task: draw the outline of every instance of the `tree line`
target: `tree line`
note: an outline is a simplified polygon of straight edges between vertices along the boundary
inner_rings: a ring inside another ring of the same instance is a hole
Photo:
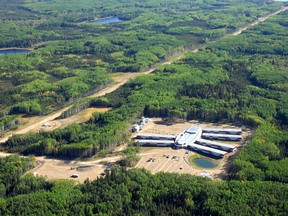
[[[12,190],[8,190],[6,194],[1,193],[0,211],[1,215],[20,215],[25,214],[29,215],[36,214],[50,215],[54,214],[69,215],[67,214],[88,215],[133,215],[137,214],[142,215],[167,215],[171,214],[184,215],[233,215],[237,214],[254,215],[285,215],[287,211],[287,189],[286,185],[279,183],[255,181],[249,181],[245,182],[238,181],[222,182],[212,181],[201,177],[197,177],[186,174],[182,175],[177,174],[159,173],[153,175],[148,171],[137,169],[127,170],[120,167],[114,167],[105,177],[101,177],[93,181],[87,180],[82,184],[76,185],[71,181],[67,180],[59,181],[46,181],[40,177],[34,177],[30,175],[25,175],[17,181],[13,183]],[[0,164],[1,169],[10,164],[7,159]],[[9,157],[10,162],[20,160]],[[2,183],[1,192],[6,190]],[[1,176],[4,177],[7,172]]]

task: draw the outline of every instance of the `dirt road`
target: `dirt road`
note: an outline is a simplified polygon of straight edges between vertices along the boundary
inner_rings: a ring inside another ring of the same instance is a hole
[[[239,29],[235,32],[229,35],[226,36],[234,35],[238,35],[241,34],[241,33],[249,28],[262,22],[273,16],[285,11],[288,9],[288,6],[286,6],[266,16],[258,18],[257,20],[246,26]]]
[[[45,116],[41,116],[31,117],[28,119],[24,119],[27,123],[18,127],[16,130],[7,132],[1,139],[0,137],[0,143],[8,140],[8,138],[14,134],[23,134],[34,131],[39,131],[44,123],[50,122],[57,118],[60,114],[71,107],[71,105]],[[115,82],[109,86],[98,92],[88,97],[95,97],[102,96],[108,93],[112,92],[127,82],[132,78],[139,76],[139,75],[148,74],[155,70],[155,67],[148,70],[149,71],[134,73],[115,73],[112,78]],[[238,35],[248,28],[260,23],[264,21],[270,17],[278,14],[288,9],[288,6],[286,6],[266,16],[258,18],[257,20],[250,24],[230,34],[228,34],[224,37],[228,37],[232,35]],[[161,65],[165,65],[170,64],[174,61],[180,59],[184,53],[174,57],[170,60],[161,63]],[[195,49],[191,51],[196,53],[199,49]],[[61,121],[65,122],[61,124],[67,125],[64,120]],[[206,46],[205,44],[200,47]],[[74,122],[70,119],[69,121]],[[55,124],[57,125],[57,121]],[[190,51],[185,52],[192,52]]]
[[[65,121],[74,122],[70,119],[62,120],[62,123],[58,120],[52,121],[55,119],[59,116],[61,115],[61,113],[69,109],[72,105],[70,105],[64,108],[63,108],[45,116],[35,116],[27,118],[23,118],[22,122],[27,122],[24,124],[19,126],[16,130],[5,133],[3,137],[1,138],[0,139],[0,143],[3,142],[7,141],[9,137],[10,137],[14,134],[24,134],[30,132],[35,132],[44,129],[42,125],[53,121],[52,127],[53,126],[55,122],[56,125],[60,124],[66,124]],[[153,71],[153,68],[148,71],[139,73],[115,73],[112,78],[114,82],[112,84],[98,92],[88,97],[95,97],[102,96],[115,90],[132,78],[140,75],[149,73]],[[93,110],[90,111],[93,112]]]
[[[66,119],[58,120],[54,120],[63,112],[69,109],[72,105],[66,106],[68,107],[63,108],[45,116],[35,116],[27,118],[23,118],[22,120],[25,124],[19,126],[16,130],[5,133],[3,137],[0,138],[0,143],[5,142],[14,134],[24,134],[30,132],[36,132],[42,129],[47,131],[60,127],[57,125],[63,125],[67,126],[74,122],[81,123],[88,119],[84,118],[82,122],[77,118],[77,114]],[[112,77],[114,82],[110,85],[96,93],[87,97],[99,97],[114,91],[127,82],[131,79],[144,74],[148,74],[155,70],[153,68],[149,70],[144,72],[130,73],[129,72],[125,73],[114,73]],[[90,115],[95,111],[91,108],[88,113],[86,110],[86,115]],[[49,123],[50,127],[43,127],[44,123]],[[167,61],[162,64],[171,64],[173,61]]]

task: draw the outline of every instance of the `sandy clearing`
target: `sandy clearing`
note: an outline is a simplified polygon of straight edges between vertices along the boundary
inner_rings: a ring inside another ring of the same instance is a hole
[[[27,172],[30,173],[37,173],[38,176],[42,176],[48,179],[72,179],[81,183],[83,183],[86,179],[93,180],[100,176],[104,172],[106,168],[110,167],[109,163],[115,163],[123,157],[121,156],[112,156],[114,157],[109,157],[92,161],[84,161],[64,159],[57,159],[42,157],[36,157],[36,160],[42,164]],[[78,174],[80,178],[71,178],[71,174]],[[80,169],[84,166],[85,167],[89,166],[89,169]]]
[[[30,131],[37,132],[41,130],[46,131],[51,131],[58,128],[64,128],[72,124],[73,123],[82,123],[88,121],[94,112],[106,112],[112,109],[110,108],[98,108],[90,107],[70,117],[63,119],[59,119],[46,122],[50,125],[49,127],[41,126],[40,128],[36,128],[33,130]]]
[[[39,128],[45,123],[49,121],[51,121],[56,118],[63,112],[69,108],[70,108],[70,106],[59,110],[52,113],[47,116],[37,116],[29,118],[29,122],[27,123],[26,123],[24,118],[24,125],[20,125],[16,130],[5,133],[3,137],[0,138],[0,143],[3,142],[7,141],[9,137],[10,137],[14,134],[24,134]]]
[[[48,179],[74,179],[70,177],[73,174],[78,174],[79,178],[73,180],[75,180],[82,183],[87,179],[91,180],[95,179],[105,170],[106,166],[99,164],[95,164],[88,167],[90,167],[88,171],[82,170],[78,170],[76,169],[80,167],[85,165],[82,165],[76,161],[72,162],[70,160],[69,162],[60,160],[52,159],[46,159],[41,162],[42,164],[41,166],[31,170],[30,173],[37,173],[38,176],[43,176],[47,178]]]

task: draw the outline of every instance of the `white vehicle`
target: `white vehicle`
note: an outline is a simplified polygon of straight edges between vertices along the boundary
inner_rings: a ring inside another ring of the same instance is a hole
[[[47,122],[42,125],[44,127],[50,127],[51,125]]]

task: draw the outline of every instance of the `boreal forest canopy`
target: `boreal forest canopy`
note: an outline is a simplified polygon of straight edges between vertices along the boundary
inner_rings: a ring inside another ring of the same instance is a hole
[[[0,159],[0,215],[287,215],[288,207],[288,10],[275,14],[264,21],[251,26],[249,24],[278,10],[287,3],[268,0],[138,0],[81,0],[0,0],[0,136],[20,125],[22,117],[43,116],[61,108],[70,106],[60,117],[65,118],[89,107],[101,107],[110,108],[106,113],[95,112],[87,122],[79,124],[74,123],[65,128],[13,136],[0,145],[0,150],[16,154]],[[141,115],[171,119],[237,123],[252,128],[252,136],[235,159],[229,164],[227,180],[212,180],[187,174],[167,173],[161,172],[154,175],[144,169],[124,168],[135,163],[137,149],[132,147],[125,151],[127,158],[124,166],[115,166],[103,177],[77,184],[71,180],[49,180],[26,172],[38,165],[34,156],[78,158],[89,158],[112,150],[121,144],[129,142],[131,124]],[[103,97],[86,97],[112,84],[113,77],[120,72],[138,74],[152,69],[152,73],[138,76]],[[7,49],[27,49],[27,53],[1,55]],[[95,21],[104,18],[115,18],[118,22],[106,23]],[[230,35],[245,26],[250,27],[238,35]],[[181,58],[167,64],[161,64],[181,54]]]

